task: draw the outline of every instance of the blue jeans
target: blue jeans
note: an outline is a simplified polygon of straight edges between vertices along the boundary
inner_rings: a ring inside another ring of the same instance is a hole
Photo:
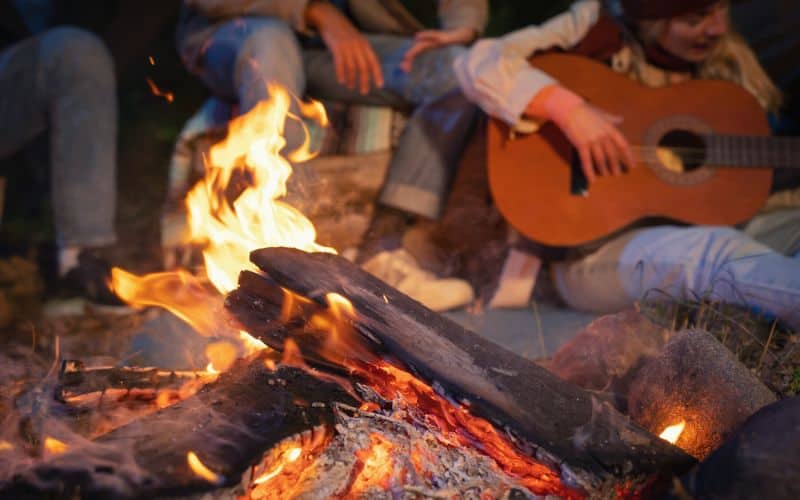
[[[116,155],[117,121],[116,85],[111,56],[102,41],[90,33],[76,28],[60,27],[24,40],[0,52],[0,156],[7,156],[22,148],[43,132],[49,132],[53,215],[57,241],[62,246],[100,246],[115,242],[114,220],[116,201]]]
[[[454,59],[465,48],[458,46],[449,46],[428,51],[418,56],[408,74],[399,68],[406,50],[413,44],[409,38],[378,34],[365,34],[380,61],[385,83],[383,88],[372,90],[364,95],[337,82],[331,53],[320,44],[301,38],[283,21],[267,17],[242,17],[229,21],[220,27],[198,61],[189,63],[189,67],[218,95],[238,102],[244,113],[260,101],[269,98],[266,82],[278,82],[295,95],[366,104],[411,108],[412,112],[392,160],[380,200],[384,204],[430,218],[438,218],[468,135],[477,116],[477,108],[461,94],[451,67]],[[288,147],[302,143],[302,129],[289,121],[285,131]]]
[[[576,261],[557,264],[553,267],[555,284],[570,307],[600,313],[614,312],[630,306],[651,290],[682,300],[707,299],[745,306],[761,313],[780,318],[796,329],[800,326],[800,209],[788,209],[756,217],[743,231],[727,227],[696,226],[692,227],[661,226],[633,231],[609,242],[593,254]]]

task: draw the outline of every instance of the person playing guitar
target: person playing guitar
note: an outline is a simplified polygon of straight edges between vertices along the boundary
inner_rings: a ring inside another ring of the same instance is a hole
[[[531,26],[497,39],[483,39],[455,61],[455,70],[464,93],[490,115],[521,132],[533,132],[546,121],[554,123],[572,144],[589,189],[603,177],[623,176],[641,157],[618,128],[623,118],[604,112],[530,63],[530,56],[555,49],[582,55],[607,63],[613,70],[649,87],[663,87],[696,79],[723,80],[740,85],[756,99],[765,112],[778,110],[782,97],[742,38],[730,29],[728,0],[621,0],[603,5],[597,0],[576,1],[568,11],[539,26]],[[690,226],[666,225],[630,228],[575,252],[571,258],[551,264],[552,279],[565,302],[573,308],[600,313],[614,312],[629,306],[653,288],[679,299],[703,298],[742,305],[781,319],[794,328],[800,328],[800,207],[756,216],[743,231],[725,226]],[[557,223],[559,214],[530,213],[529,217],[554,217]],[[529,197],[537,197],[536,185],[529,186]],[[534,158],[528,168],[536,168]]]

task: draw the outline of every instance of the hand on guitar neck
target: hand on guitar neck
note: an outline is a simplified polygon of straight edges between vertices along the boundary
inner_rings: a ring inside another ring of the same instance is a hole
[[[617,128],[624,118],[606,112],[589,104],[576,94],[556,83],[545,88],[536,95],[526,109],[527,115],[551,120],[559,127],[577,150],[583,172],[589,183],[593,182],[597,176],[610,175],[620,175],[636,164],[630,145]]]

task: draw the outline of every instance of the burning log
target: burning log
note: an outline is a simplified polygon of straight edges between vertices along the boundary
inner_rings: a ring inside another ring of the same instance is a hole
[[[340,294],[352,302],[358,316],[353,325],[374,351],[388,354],[402,361],[423,379],[443,389],[446,394],[459,400],[475,414],[486,418],[569,465],[592,473],[599,477],[620,476],[624,474],[677,473],[687,470],[695,461],[679,449],[643,430],[607,405],[602,405],[583,390],[554,376],[535,364],[496,345],[412,300],[343,258],[330,254],[308,253],[286,248],[272,248],[253,251],[250,259],[270,277],[243,272],[239,289],[228,296],[226,305],[250,333],[274,348],[281,348],[286,331],[275,333],[273,312],[279,309],[279,285],[319,302],[306,308],[322,307],[324,295],[332,292]],[[306,346],[298,339],[305,354],[314,350],[314,339]]]
[[[73,360],[64,360],[59,375],[59,383],[56,389],[56,397],[63,401],[76,397],[97,392],[102,393],[111,390],[119,390],[128,391],[136,389],[149,389],[155,391],[166,389],[178,390],[187,383],[195,381],[208,382],[208,374],[203,372],[164,370],[153,367],[146,368],[134,367],[85,367],[81,361]]]
[[[150,498],[175,495],[185,495],[239,484],[246,470],[272,446],[284,439],[333,420],[332,402],[352,404],[356,401],[334,384],[325,382],[298,369],[282,366],[273,371],[267,365],[268,358],[261,355],[241,362],[190,398],[113,431],[92,442],[69,447],[63,454],[20,471],[7,480],[0,482],[0,498]]]

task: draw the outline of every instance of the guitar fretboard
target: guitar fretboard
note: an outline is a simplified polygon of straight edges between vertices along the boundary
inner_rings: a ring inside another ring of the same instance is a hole
[[[748,167],[759,166],[800,168],[800,138],[795,137],[755,136],[707,135],[703,137],[706,147],[705,164]]]

